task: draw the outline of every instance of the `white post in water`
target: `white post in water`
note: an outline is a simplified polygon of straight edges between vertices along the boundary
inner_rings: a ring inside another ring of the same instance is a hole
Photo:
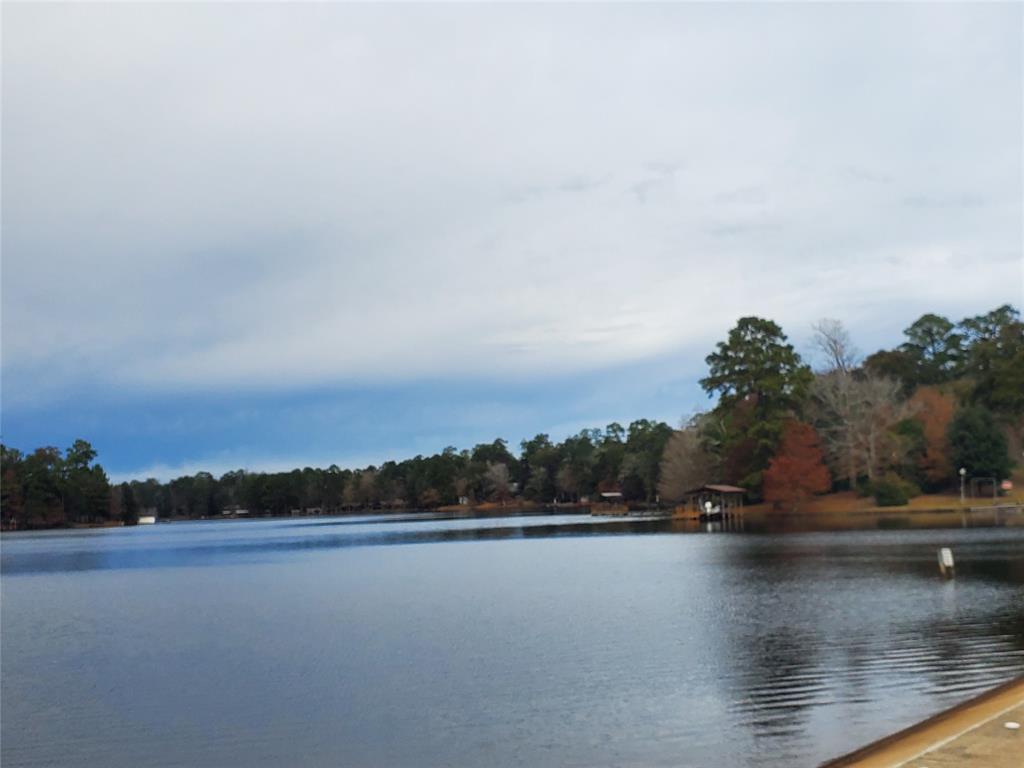
[[[950,577],[954,575],[954,559],[950,548],[940,548],[938,552],[938,560],[940,572],[943,576]]]

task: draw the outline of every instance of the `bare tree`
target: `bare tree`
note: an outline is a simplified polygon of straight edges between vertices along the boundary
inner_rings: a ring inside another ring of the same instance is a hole
[[[857,426],[858,447],[869,480],[873,480],[884,472],[885,468],[899,461],[900,444],[891,429],[902,419],[910,415],[912,409],[901,397],[901,384],[893,379],[869,377],[862,381],[862,408],[861,417]]]
[[[855,376],[848,372],[835,370],[817,376],[811,390],[813,420],[825,444],[828,457],[838,476],[846,476],[852,489],[862,473],[872,480],[889,466],[899,461],[902,444],[892,433],[892,427],[902,419],[912,415],[914,407],[901,399],[901,383],[891,379],[869,376]]]
[[[373,468],[368,468],[359,474],[356,494],[357,502],[363,505],[371,506],[380,500],[380,498],[377,487],[377,473]]]
[[[489,463],[484,476],[484,485],[490,497],[494,499],[503,501],[509,497],[510,493],[510,477],[508,467],[503,463]]]
[[[828,373],[835,372],[849,373],[856,367],[859,356],[859,352],[853,345],[849,334],[842,322],[836,319],[824,318],[813,324],[812,328],[814,332],[812,343],[816,350],[824,359],[824,372]]]
[[[852,489],[855,485],[859,475],[858,432],[857,428],[863,409],[863,403],[855,379],[849,374],[842,371],[833,371],[816,376],[811,389],[811,397],[813,420],[823,440],[829,462],[836,469],[835,476],[847,476]]]
[[[661,462],[658,492],[661,498],[668,501],[679,501],[686,492],[715,479],[717,468],[715,458],[706,449],[702,441],[699,419],[695,419],[681,429],[674,432],[666,444]]]

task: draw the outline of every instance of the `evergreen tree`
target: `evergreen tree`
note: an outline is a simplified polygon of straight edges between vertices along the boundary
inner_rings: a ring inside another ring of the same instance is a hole
[[[992,477],[998,481],[1007,478],[1013,465],[1009,456],[1006,436],[996,423],[990,411],[979,406],[971,406],[960,410],[951,421],[948,434],[953,464],[956,469],[965,468],[970,477]]]
[[[721,448],[725,468],[730,480],[746,487],[757,496],[761,482],[761,473],[776,450],[785,420],[800,413],[813,378],[810,368],[804,364],[778,325],[772,321],[756,317],[743,317],[730,332],[727,340],[718,344],[716,350],[706,358],[710,373],[699,382],[709,396],[719,395],[719,402],[715,409],[726,427],[726,437]]]

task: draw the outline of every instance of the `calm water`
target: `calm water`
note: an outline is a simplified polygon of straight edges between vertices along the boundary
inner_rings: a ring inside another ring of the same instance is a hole
[[[598,766],[810,766],[912,722],[971,693],[1024,672],[1024,528],[786,534],[692,534],[664,524],[562,516],[473,520],[339,519],[183,523],[125,529],[5,535],[2,541],[2,762],[4,766]],[[938,546],[953,546],[959,569],[955,582],[939,579],[935,560]]]

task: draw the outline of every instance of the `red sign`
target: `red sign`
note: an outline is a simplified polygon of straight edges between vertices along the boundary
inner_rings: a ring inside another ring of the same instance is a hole
[[[1000,488],[1005,491],[1009,491],[1013,489],[1013,485],[1012,481],[1008,480],[1002,480]]]

